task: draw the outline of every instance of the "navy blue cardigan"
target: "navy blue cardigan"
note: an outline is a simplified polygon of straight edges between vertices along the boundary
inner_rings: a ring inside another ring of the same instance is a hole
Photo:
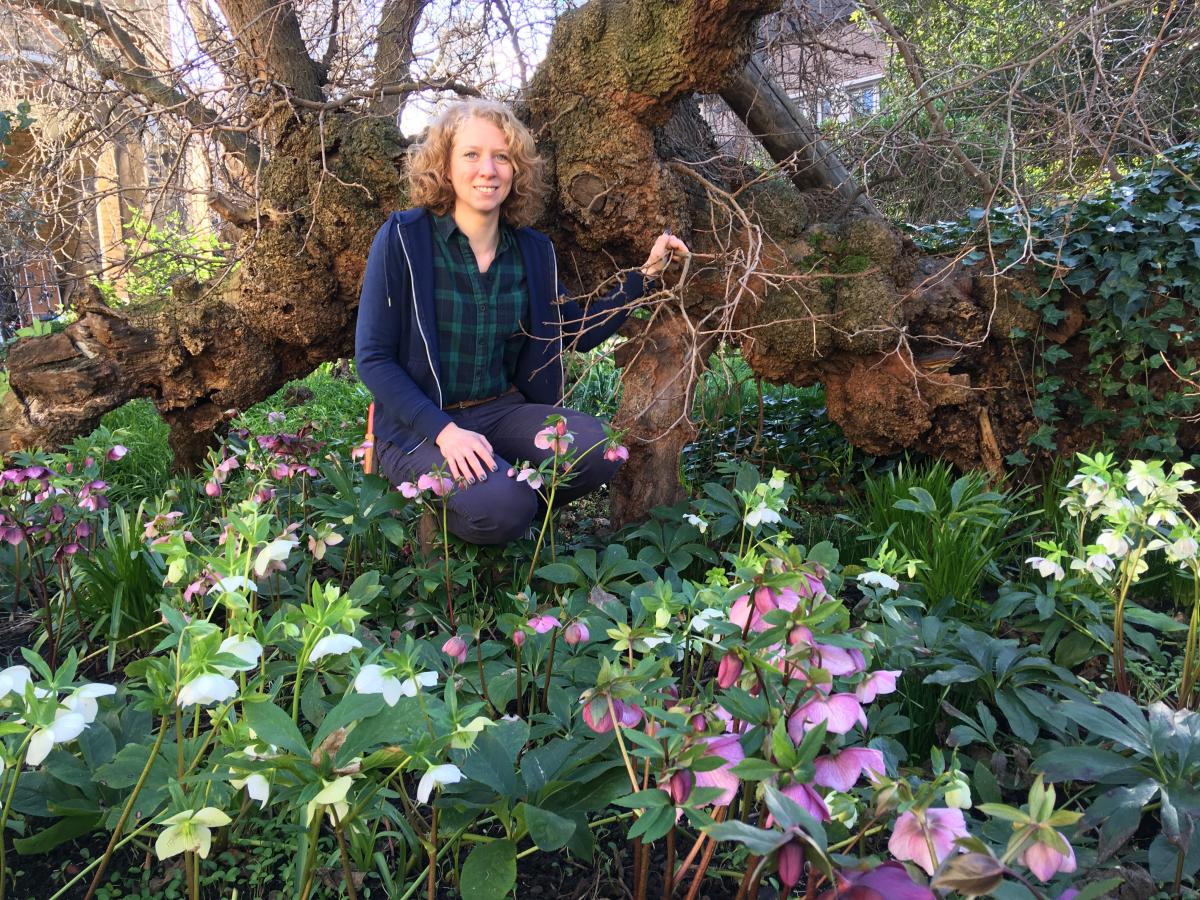
[[[442,408],[434,295],[432,220],[425,208],[416,208],[391,214],[372,243],[362,286],[356,332],[357,373],[375,397],[375,432],[377,445],[389,440],[408,453],[427,439],[434,440],[452,419]],[[616,331],[644,290],[643,277],[637,272],[627,274],[612,293],[589,304],[586,312],[574,301],[560,299],[555,251],[549,238],[529,227],[515,230],[525,269],[530,296],[528,330],[530,335],[518,357],[514,385],[530,403],[558,404],[562,398],[564,377],[561,356],[565,340],[572,350],[591,350]]]

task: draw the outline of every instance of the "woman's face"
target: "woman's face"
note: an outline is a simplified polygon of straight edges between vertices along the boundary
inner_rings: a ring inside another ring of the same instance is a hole
[[[472,117],[463,122],[456,133],[450,153],[449,175],[456,197],[455,213],[470,211],[484,216],[498,215],[502,204],[512,188],[514,169],[508,144],[503,131],[486,119]]]

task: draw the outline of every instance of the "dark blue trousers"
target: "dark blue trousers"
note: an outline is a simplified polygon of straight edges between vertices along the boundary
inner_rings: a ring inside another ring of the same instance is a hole
[[[575,439],[571,447],[576,453],[571,480],[555,489],[555,506],[583,496],[610,480],[621,463],[603,459],[605,432],[599,419],[572,410],[554,406],[526,403],[520,393],[512,392],[494,400],[450,413],[457,426],[484,435],[493,447],[497,471],[489,473],[487,479],[464,486],[459,484],[448,497],[447,520],[449,531],[465,541],[478,544],[505,544],[523,536],[544,506],[537,493],[526,484],[508,476],[506,471],[519,461],[539,463],[553,455],[552,451],[535,447],[533,441],[550,414],[562,415]],[[426,441],[407,455],[389,441],[378,447],[378,470],[396,486],[405,481],[416,482],[420,475],[438,469],[450,475],[444,456],[432,441]]]

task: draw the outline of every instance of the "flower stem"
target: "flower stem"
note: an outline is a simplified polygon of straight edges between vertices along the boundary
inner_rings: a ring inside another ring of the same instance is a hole
[[[639,789],[638,781],[624,742],[621,732],[621,725],[617,716],[611,695],[606,697],[609,712],[622,758],[624,762],[631,786],[632,791],[636,793]]]
[[[548,711],[548,696],[553,668],[555,650],[559,629],[556,628],[552,633],[546,661],[546,671],[541,700],[541,707],[542,711]]]
[[[447,600],[447,607],[449,626],[451,633],[456,632],[456,625],[452,589],[451,562],[450,549],[448,533],[448,519],[447,504],[444,498],[441,507],[444,560],[444,577]]]
[[[4,900],[6,895],[7,879],[7,861],[5,845],[6,826],[16,786],[22,771],[24,754],[33,733],[31,729],[25,736],[16,755],[16,765],[13,770],[11,782],[4,803],[3,809],[0,813],[0,900]]]
[[[438,808],[435,804],[432,808],[432,816],[429,834],[428,853],[429,859],[427,879],[427,890],[428,900],[436,900],[436,881],[438,848],[437,847]]]
[[[127,801],[103,855],[100,859],[99,867],[94,876],[84,900],[91,900],[97,890],[111,857],[117,846],[124,828],[136,801],[148,778],[149,774],[161,748],[168,726],[166,717],[164,715],[155,741],[145,765]]]

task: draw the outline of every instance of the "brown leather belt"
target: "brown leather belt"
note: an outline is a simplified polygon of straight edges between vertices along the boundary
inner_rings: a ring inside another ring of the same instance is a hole
[[[511,387],[506,391],[499,395],[490,396],[485,398],[466,400],[443,406],[443,411],[455,411],[467,409],[477,406],[499,399],[517,391],[516,387]]]

